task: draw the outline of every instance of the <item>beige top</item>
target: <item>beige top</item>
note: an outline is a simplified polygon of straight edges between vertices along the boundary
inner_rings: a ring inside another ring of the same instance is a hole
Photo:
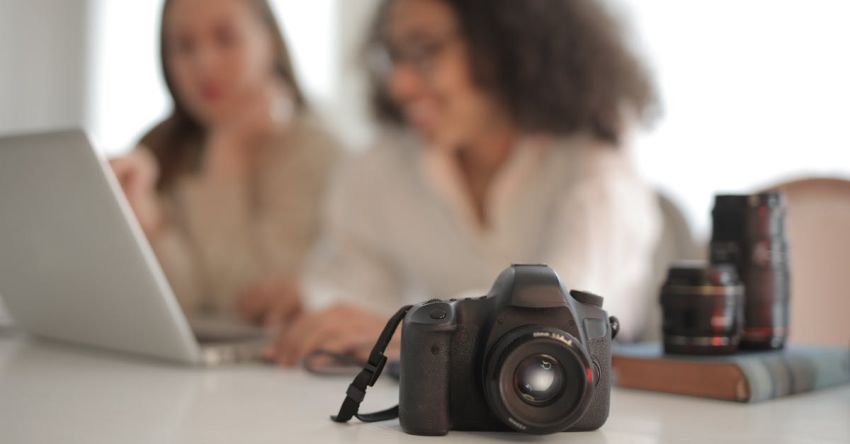
[[[180,178],[170,190],[160,196],[163,213],[164,225],[153,242],[153,247],[182,307],[188,312],[233,310],[238,293],[246,287],[275,274],[298,274],[319,233],[319,217],[321,202],[338,153],[338,146],[332,137],[310,118],[300,118],[288,128],[286,132],[261,149],[260,168],[246,179],[221,179],[216,183],[193,174]]]
[[[555,269],[568,288],[588,290],[605,296],[605,309],[621,318],[623,338],[635,337],[642,328],[647,311],[655,307],[652,287],[652,258],[660,233],[660,214],[653,191],[639,177],[625,152],[584,137],[528,140],[519,145],[497,177],[485,206],[490,223],[485,227],[478,224],[471,202],[463,190],[461,176],[450,155],[426,149],[412,137],[396,136],[348,163],[341,173],[329,200],[326,255],[313,270],[310,281],[316,307],[342,298],[385,313],[392,312],[402,304],[420,302],[432,297],[448,298],[469,292],[484,294],[501,270],[513,263],[547,263]]]

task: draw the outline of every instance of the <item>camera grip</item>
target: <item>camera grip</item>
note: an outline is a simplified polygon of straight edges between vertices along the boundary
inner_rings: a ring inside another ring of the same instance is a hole
[[[446,435],[451,428],[449,387],[450,381],[450,359],[449,352],[452,335],[456,327],[452,307],[445,303],[431,303],[417,307],[409,313],[405,320],[401,340],[401,370],[399,400],[399,420],[404,431],[411,434],[424,435]]]
[[[611,373],[611,341],[610,337],[596,338],[589,340],[588,349],[592,357],[594,368],[594,378],[595,388],[593,397],[581,419],[571,427],[570,431],[590,431],[599,429],[607,420],[610,411]]]

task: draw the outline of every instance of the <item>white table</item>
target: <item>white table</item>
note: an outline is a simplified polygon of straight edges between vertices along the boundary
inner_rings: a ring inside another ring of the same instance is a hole
[[[285,370],[257,363],[216,369],[184,368],[120,355],[52,344],[8,335],[0,338],[0,443],[270,443],[315,442],[319,443],[498,442],[637,443],[675,442],[735,443],[825,443],[850,442],[850,386],[754,405],[747,405],[625,390],[614,390],[611,415],[604,427],[597,432],[560,434],[538,437],[509,433],[449,433],[450,441],[404,434],[396,421],[374,424],[336,424],[327,419],[338,407],[349,378],[318,378],[299,371]],[[379,384],[369,392],[363,411],[383,408],[397,402],[397,388],[390,382]]]

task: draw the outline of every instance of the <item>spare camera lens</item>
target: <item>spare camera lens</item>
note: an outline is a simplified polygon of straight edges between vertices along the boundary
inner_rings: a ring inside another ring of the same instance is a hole
[[[562,367],[556,359],[546,354],[530,356],[522,361],[517,368],[514,375],[515,385],[520,395],[527,403],[537,406],[546,405],[561,394],[563,385],[566,378]]]
[[[676,264],[670,268],[666,281],[661,291],[661,301],[663,316],[664,347],[667,353],[694,354],[728,354],[736,351],[740,342],[743,323],[743,305],[744,289],[739,280],[735,267],[731,265],[710,265],[700,262],[685,262]]]
[[[785,235],[785,198],[781,192],[776,191],[753,195],[716,195],[713,213],[713,227],[710,251],[712,264],[734,264],[747,293],[744,304],[745,321],[740,346],[747,349],[781,349],[786,341],[788,330],[790,287],[790,276],[788,260],[788,247]]]
[[[594,384],[593,368],[589,357],[577,339],[562,330],[539,326],[524,326],[505,334],[492,349],[485,362],[485,394],[492,411],[507,425],[519,431],[537,434],[551,433],[565,430],[581,418],[592,396]]]

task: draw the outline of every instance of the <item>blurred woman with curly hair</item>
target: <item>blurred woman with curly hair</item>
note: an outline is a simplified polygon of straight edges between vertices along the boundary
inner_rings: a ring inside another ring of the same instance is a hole
[[[473,292],[483,294],[501,270],[512,263],[546,263],[556,270],[566,286],[603,294],[607,309],[621,319],[625,339],[638,335],[649,300],[642,299],[651,278],[651,258],[659,236],[660,218],[653,192],[636,173],[625,147],[630,129],[651,120],[656,110],[656,95],[646,70],[627,45],[621,28],[601,2],[594,0],[385,0],[378,11],[366,50],[371,75],[375,112],[390,134],[382,143],[349,163],[332,193],[327,237],[330,255],[324,269],[325,286],[340,297],[332,304],[305,316],[282,335],[270,355],[289,365],[316,348],[347,352],[374,341],[390,313],[403,304]]]

